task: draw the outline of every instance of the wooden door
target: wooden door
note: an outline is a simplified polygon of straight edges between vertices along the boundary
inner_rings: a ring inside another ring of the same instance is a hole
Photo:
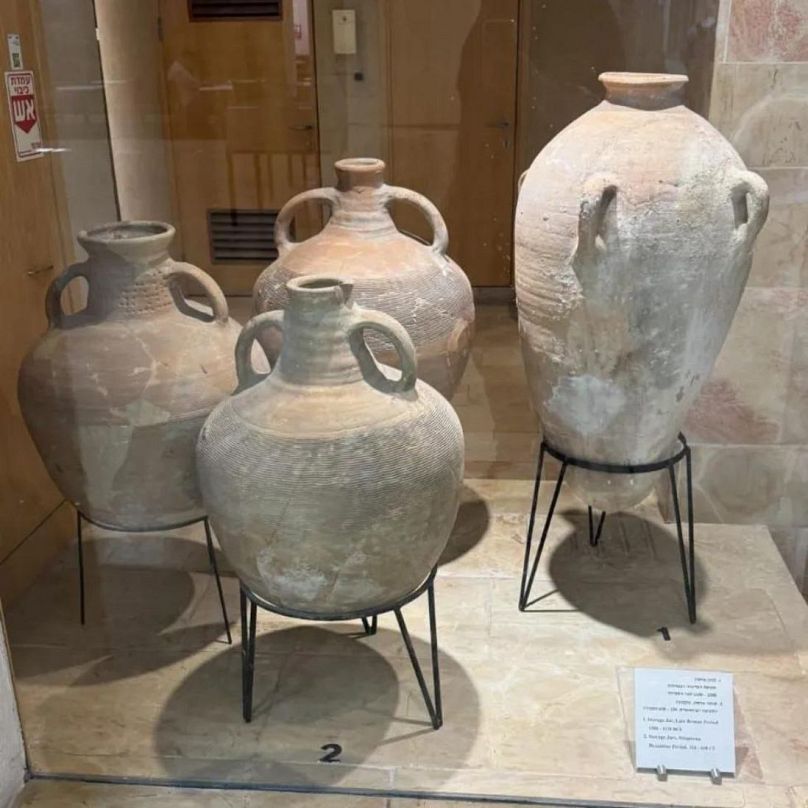
[[[58,159],[53,153],[21,162],[16,159],[7,99],[0,102],[0,220],[3,226],[0,241],[0,284],[2,299],[0,318],[0,594],[7,602],[20,592],[59,547],[73,534],[69,508],[62,508],[63,498],[51,481],[27,431],[18,404],[16,390],[17,375],[23,357],[47,327],[44,311],[45,293],[51,280],[64,268],[63,243],[60,228],[63,210],[58,201],[58,167],[51,162]],[[7,34],[20,34],[24,68],[34,72],[38,109],[44,144],[48,142],[47,111],[48,85],[40,45],[37,5],[29,0],[4,0],[0,5],[0,39],[5,45]]]
[[[511,284],[514,180],[518,0],[387,0],[389,117],[391,136],[389,161],[392,181],[425,193],[442,211],[450,231],[450,253],[476,286],[503,286]],[[396,218],[404,227],[426,236],[423,225],[412,212],[401,211]]]
[[[258,18],[191,19],[195,3],[188,0],[160,0],[160,10],[168,120],[172,149],[175,193],[184,258],[210,272],[228,294],[250,294],[257,275],[273,258],[272,226],[275,214],[293,194],[319,185],[316,103],[308,0],[276,0],[266,3],[265,16]],[[256,4],[233,2],[233,15],[241,8],[254,11]],[[308,229],[305,219],[297,218],[298,231]],[[212,4],[198,3],[203,14]]]

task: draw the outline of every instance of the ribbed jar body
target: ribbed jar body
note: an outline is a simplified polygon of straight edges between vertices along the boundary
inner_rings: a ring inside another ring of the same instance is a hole
[[[426,579],[447,543],[456,516],[463,463],[463,437],[459,422],[449,403],[431,387],[416,379],[413,348],[403,328],[388,316],[356,307],[350,300],[350,284],[335,279],[303,277],[288,283],[289,301],[285,311],[260,314],[245,326],[236,356],[243,390],[216,407],[202,430],[198,445],[198,466],[204,499],[214,528],[229,562],[251,590],[282,610],[321,616],[373,610],[411,593]],[[282,329],[284,338],[280,357],[269,375],[257,380],[246,359],[252,340],[271,327]],[[364,341],[370,330],[382,332],[399,350],[404,374],[377,366]]]
[[[195,471],[195,445],[201,425],[214,406],[233,391],[236,383],[233,352],[240,329],[228,316],[225,298],[212,279],[196,267],[172,261],[167,251],[175,229],[158,222],[120,222],[82,233],[78,239],[90,256],[86,262],[72,266],[50,286],[47,302],[49,329],[22,363],[18,383],[19,400],[27,426],[51,476],[67,500],[93,521],[113,528],[131,530],[166,527],[203,517],[204,513]],[[61,312],[60,292],[76,276],[87,280],[87,307],[75,315]],[[213,303],[213,313],[185,302],[177,281],[184,276],[201,283]]]
[[[556,448],[585,460],[614,464],[650,463],[672,454],[686,413],[709,374],[727,333],[747,279],[753,243],[767,215],[768,193],[763,179],[746,170],[736,151],[710,124],[681,104],[684,75],[613,73],[600,77],[607,89],[607,99],[568,126],[541,151],[524,177],[516,212],[515,237],[516,288],[523,353],[531,394],[546,440]],[[586,502],[607,510],[630,506],[644,498],[654,484],[654,475],[608,475],[571,468],[568,478]]]
[[[290,200],[278,216],[276,230],[279,258],[259,276],[254,292],[256,312],[284,309],[288,302],[285,285],[288,280],[307,274],[345,274],[351,276],[356,304],[385,312],[404,325],[416,347],[420,377],[448,398],[452,396],[466,367],[473,332],[474,307],[471,287],[464,273],[447,255],[448,237],[444,220],[431,201],[412,191],[383,184],[384,162],[371,159],[350,159],[337,162],[338,187],[308,191]],[[306,200],[323,200],[331,207],[331,218],[320,233],[302,242],[290,241],[289,228],[295,209]],[[393,200],[407,201],[421,210],[433,226],[434,242],[429,246],[398,231],[387,209]],[[380,362],[395,366],[398,357],[389,345],[375,335],[368,336],[372,351]],[[277,355],[280,340],[267,337],[262,340],[270,355]]]

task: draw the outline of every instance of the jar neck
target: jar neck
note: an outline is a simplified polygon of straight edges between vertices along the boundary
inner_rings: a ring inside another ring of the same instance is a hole
[[[121,222],[103,226],[79,235],[79,241],[90,256],[85,266],[88,284],[87,314],[99,317],[137,317],[167,309],[175,305],[174,286],[163,271],[171,260],[168,249],[175,230],[169,225],[157,222]]]
[[[388,209],[389,193],[384,181],[385,163],[376,159],[357,158],[338,161],[335,165],[337,180],[337,202],[328,226],[348,230],[358,234],[375,236],[384,235],[397,231]]]
[[[118,317],[122,318],[139,317],[171,308],[175,305],[174,286],[163,271],[171,260],[167,250],[134,260],[111,250],[94,249],[90,251],[90,256],[86,266],[88,287],[87,313],[99,317]]]
[[[271,375],[279,381],[301,385],[336,386],[359,382],[363,377],[351,344],[349,329],[354,320],[354,308],[350,300],[352,285],[346,281],[309,275],[287,284],[289,302],[285,310],[283,322],[283,345],[277,366]]]

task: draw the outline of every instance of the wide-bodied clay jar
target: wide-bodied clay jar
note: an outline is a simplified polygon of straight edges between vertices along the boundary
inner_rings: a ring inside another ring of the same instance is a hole
[[[548,444],[579,459],[612,464],[639,464],[664,459],[673,453],[684,417],[711,370],[731,324],[749,272],[753,244],[768,212],[768,189],[761,177],[747,170],[737,153],[716,129],[681,103],[686,76],[663,74],[605,73],[600,78],[606,89],[606,100],[561,131],[538,155],[522,180],[515,225],[515,276],[522,348],[532,398]],[[570,467],[567,477],[587,503],[606,510],[628,507],[642,500],[654,484],[654,475],[610,475]]]
[[[462,429],[451,405],[429,385],[417,380],[414,348],[404,328],[386,314],[358,307],[352,302],[350,282],[313,275],[289,281],[287,309],[257,315],[244,328],[235,353],[241,391],[220,404],[209,417],[198,439],[198,467],[205,505],[224,552],[240,579],[255,593],[281,611],[315,617],[369,611],[388,605],[414,591],[429,575],[447,543],[456,516],[464,456]],[[247,358],[253,341],[267,328],[280,328],[284,336],[280,357],[268,376],[257,376]],[[377,365],[364,340],[369,332],[380,332],[396,346],[402,371]]]
[[[91,520],[114,529],[137,530],[170,527],[205,516],[195,470],[195,444],[201,426],[213,407],[232,392],[237,382],[232,354],[241,328],[229,318],[226,300],[216,283],[199,268],[172,260],[167,252],[175,231],[169,224],[129,220],[82,232],[77,238],[90,257],[83,263],[72,265],[52,283],[45,298],[49,329],[24,360],[19,373],[18,392],[23,416],[48,471],[63,495]],[[64,314],[59,298],[68,283],[79,276],[87,281],[87,306],[76,314]],[[190,278],[203,288],[213,311],[186,303],[178,284],[181,278]]]
[[[286,281],[310,273],[349,275],[354,283],[353,296],[357,304],[382,311],[402,323],[415,344],[420,377],[449,399],[454,393],[467,363],[474,324],[474,307],[471,287],[463,271],[447,256],[448,236],[446,225],[437,208],[420,193],[384,184],[384,163],[377,159],[347,159],[336,162],[337,186],[306,191],[292,198],[281,210],[276,221],[275,235],[279,256],[258,278],[254,291],[256,312],[284,309],[287,304]],[[302,242],[291,241],[290,226],[298,206],[310,200],[328,202],[332,216],[321,232]],[[397,199],[411,204],[422,211],[434,230],[433,244],[427,245],[397,230],[387,207]],[[382,363],[396,366],[397,356],[389,343],[370,333],[367,339],[375,357]],[[277,355],[280,339],[267,334],[261,341],[271,357]]]

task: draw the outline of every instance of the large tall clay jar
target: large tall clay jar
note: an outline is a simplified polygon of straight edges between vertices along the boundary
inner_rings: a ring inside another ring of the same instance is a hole
[[[242,391],[220,404],[208,418],[198,442],[198,467],[205,504],[226,556],[242,581],[279,609],[313,617],[373,610],[411,593],[426,579],[447,543],[457,512],[463,462],[463,434],[454,410],[440,394],[416,377],[416,353],[405,329],[388,315],[355,306],[350,283],[323,276],[309,276],[287,282],[287,310],[258,314],[244,327],[235,356]],[[268,376],[258,377],[251,368],[248,356],[253,341],[268,328],[280,328],[284,336],[280,357]],[[364,340],[371,331],[385,335],[398,350],[401,372],[376,364]]]
[[[232,354],[240,329],[228,316],[227,302],[217,284],[199,268],[172,260],[167,252],[175,231],[170,225],[157,222],[133,221],[106,225],[77,236],[89,256],[86,262],[70,266],[48,289],[46,304],[49,329],[24,360],[19,375],[19,398],[24,418],[51,477],[67,499],[93,521],[111,528],[133,530],[172,526],[204,516],[195,470],[195,443],[204,420],[217,403],[231,393],[237,383]],[[63,289],[76,277],[87,279],[87,307],[77,314],[64,314],[60,301]],[[177,286],[180,278],[190,278],[202,287],[212,307],[212,312],[186,302]]]
[[[292,198],[282,209],[276,221],[275,237],[280,257],[259,276],[254,292],[256,312],[284,309],[288,301],[285,288],[286,281],[304,274],[349,274],[354,284],[354,298],[358,304],[388,313],[405,327],[416,347],[420,377],[448,398],[452,396],[467,364],[474,323],[474,307],[471,287],[463,271],[447,256],[448,236],[446,225],[437,208],[420,193],[384,184],[384,163],[377,159],[347,159],[336,162],[337,186],[307,191]],[[322,231],[303,242],[291,241],[290,228],[296,209],[309,200],[328,202],[332,215]],[[395,200],[407,201],[423,212],[435,233],[429,246],[397,230],[387,207]],[[368,341],[376,359],[395,367],[398,358],[388,343],[371,334]],[[270,356],[277,355],[280,341],[265,337],[262,341]]]
[[[753,244],[768,212],[768,190],[762,178],[747,170],[733,147],[706,121],[682,105],[685,75],[606,73],[599,77],[606,88],[606,100],[561,131],[538,155],[523,179],[516,212],[515,237],[516,287],[523,352],[530,388],[546,439],[554,447],[583,459],[616,464],[644,463],[664,458],[673,450],[685,415],[710,372],[733,318],[749,272]],[[588,503],[611,511],[640,501],[654,484],[654,475],[620,476],[570,469],[570,480]]]

